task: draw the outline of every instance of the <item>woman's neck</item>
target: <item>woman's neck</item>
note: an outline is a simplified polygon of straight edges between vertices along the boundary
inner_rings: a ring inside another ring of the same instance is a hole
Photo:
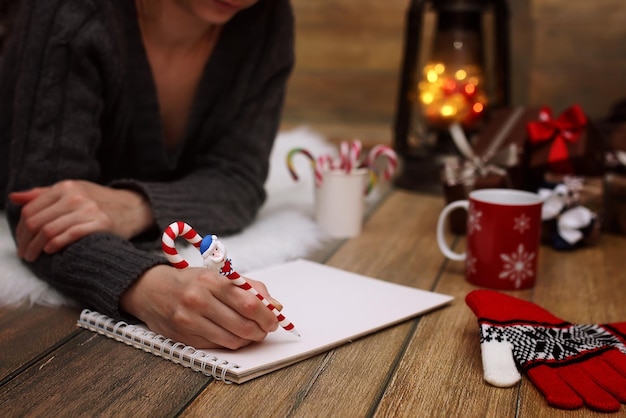
[[[221,26],[202,21],[172,0],[136,0],[142,37],[156,87],[165,144],[167,148],[172,149],[183,140],[186,128],[191,114],[194,97],[202,76],[204,68],[211,55],[219,37]]]

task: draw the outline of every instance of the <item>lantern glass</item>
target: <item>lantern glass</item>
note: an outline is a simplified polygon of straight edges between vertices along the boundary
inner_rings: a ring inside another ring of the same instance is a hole
[[[443,10],[438,14],[437,29],[435,33],[431,56],[424,65],[419,68],[415,78],[419,80],[415,97],[419,103],[415,108],[421,112],[425,124],[430,128],[437,130],[446,130],[451,123],[457,122],[470,129],[476,127],[482,119],[488,102],[485,86],[484,56],[481,32],[482,14],[476,10]]]

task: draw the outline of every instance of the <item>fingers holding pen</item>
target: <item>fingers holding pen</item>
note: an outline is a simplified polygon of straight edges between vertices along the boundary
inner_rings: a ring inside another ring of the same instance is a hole
[[[143,321],[154,331],[198,348],[225,347],[231,349],[236,349],[264,339],[268,333],[279,327],[276,318],[254,296],[230,283],[216,272],[201,268],[189,268],[180,270],[169,266],[160,265],[150,269],[121,296],[120,307],[127,312]],[[239,306],[249,306],[244,309]]]
[[[250,331],[257,327],[265,333],[274,332],[278,327],[278,322],[276,317],[256,296],[249,292],[231,284],[228,280],[224,280],[220,276],[219,286],[215,286],[215,295],[220,301],[222,305],[227,306],[236,313],[237,317],[246,319],[246,321],[234,326],[242,330],[236,334],[245,336]],[[268,293],[266,287],[260,282],[250,280],[251,284],[265,297],[268,298]],[[255,324],[251,327],[252,324],[248,320]]]
[[[207,235],[202,237],[187,223],[180,221],[171,223],[162,234],[162,246],[164,254],[171,264],[182,269],[186,268],[189,264],[179,255],[174,240],[181,235],[191,244],[199,249],[203,259],[203,266],[213,271],[219,271],[219,274],[228,278],[231,284],[249,293],[260,301],[265,308],[274,315],[280,326],[299,337],[300,335],[293,324],[279,311],[283,306],[278,303],[278,308],[265,296],[256,289],[233,268],[231,259],[226,257],[226,248],[216,235]],[[260,309],[255,305],[238,305],[238,309],[245,310],[244,314],[249,310]],[[263,291],[267,294],[267,290],[263,285]]]
[[[258,298],[249,292],[233,285],[215,272],[205,269],[199,269],[190,268],[179,271],[197,285],[187,287],[181,295],[172,317],[177,332],[184,331],[189,342],[189,336],[200,341],[195,341],[196,344],[215,344],[219,346],[234,349],[241,348],[253,342],[259,342],[265,339],[268,333],[276,331],[279,326],[276,316],[262,304]],[[268,297],[265,286],[260,282],[253,281],[255,286]]]

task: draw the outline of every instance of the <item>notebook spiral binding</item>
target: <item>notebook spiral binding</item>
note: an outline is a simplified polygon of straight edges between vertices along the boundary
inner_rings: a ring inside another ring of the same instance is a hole
[[[188,345],[172,340],[149,330],[141,326],[129,324],[123,321],[117,321],[105,315],[84,308],[78,321],[78,326],[100,334],[153,354],[201,373],[228,384],[232,384],[226,377],[228,370],[239,368],[237,364],[229,362]]]

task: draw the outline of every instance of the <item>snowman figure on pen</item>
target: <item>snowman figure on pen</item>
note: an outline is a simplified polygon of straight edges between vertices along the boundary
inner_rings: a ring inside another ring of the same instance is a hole
[[[226,259],[226,250],[224,244],[218,239],[216,235],[207,235],[201,241],[199,249],[203,259],[203,266],[211,270],[215,270],[223,274],[228,274],[233,272],[233,271],[230,259]]]
[[[230,278],[233,279],[233,275],[237,274],[233,268],[231,260],[232,259],[226,258],[226,246],[220,241],[216,235],[207,235],[201,241],[199,249],[203,259],[203,266],[211,270],[216,270],[221,274]]]

